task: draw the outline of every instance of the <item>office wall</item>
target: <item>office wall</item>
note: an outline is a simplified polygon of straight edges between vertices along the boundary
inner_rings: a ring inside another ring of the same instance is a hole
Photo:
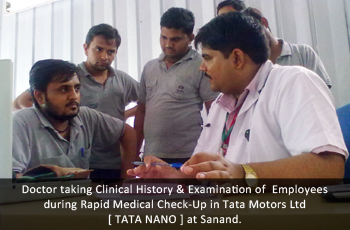
[[[0,120],[1,124],[0,133],[0,160],[1,164],[0,171],[0,178],[12,178],[11,170],[12,154],[11,156],[12,148],[12,115],[11,111],[12,106],[11,99],[13,78],[12,69],[12,64],[11,60],[0,60],[0,70],[2,85],[0,85],[0,108],[2,108],[2,112],[0,114]],[[0,22],[1,24],[3,10],[5,6],[0,0]],[[1,35],[1,29],[0,31],[0,37]]]
[[[108,23],[118,28],[122,37],[122,44],[118,51],[117,59],[114,63],[115,67],[128,73],[136,79],[139,79],[144,63],[158,56],[161,51],[159,45],[159,23],[162,13],[172,6],[187,8],[195,14],[196,20],[195,31],[215,16],[215,7],[221,0],[61,0],[56,2],[14,14],[4,15],[0,22],[1,26],[0,35],[0,57],[14,60],[14,73],[15,77],[14,88],[14,96],[18,95],[28,87],[28,72],[33,63],[38,60],[48,58],[56,58],[68,60],[77,63],[85,60],[83,45],[86,33],[91,26],[101,23]],[[313,47],[320,56],[333,82],[333,91],[337,107],[350,103],[350,53],[349,49],[350,0],[245,0],[246,5],[258,8],[268,19],[273,33],[291,43],[306,43]]]

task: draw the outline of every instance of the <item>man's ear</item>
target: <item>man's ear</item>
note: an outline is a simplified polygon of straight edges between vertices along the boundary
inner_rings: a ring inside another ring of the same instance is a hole
[[[269,29],[270,29],[269,26],[268,20],[264,17],[262,17],[261,20],[261,24],[265,27]]]
[[[45,103],[45,94],[43,92],[36,90],[34,92],[34,97],[40,106],[41,105],[44,103]]]
[[[245,56],[243,51],[239,49],[234,49],[231,53],[229,57],[233,63],[234,67],[237,69],[241,69],[243,67],[245,60],[244,58]]]
[[[191,43],[194,39],[194,34],[192,33],[189,37],[189,43]]]
[[[85,55],[87,56],[88,55],[88,51],[89,45],[85,43],[84,42],[83,48],[84,46]]]

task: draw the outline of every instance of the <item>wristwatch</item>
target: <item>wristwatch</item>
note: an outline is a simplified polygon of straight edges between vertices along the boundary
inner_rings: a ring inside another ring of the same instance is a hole
[[[245,172],[245,182],[247,185],[248,186],[253,188],[257,187],[258,183],[258,177],[254,170],[247,164],[242,164],[242,166]]]

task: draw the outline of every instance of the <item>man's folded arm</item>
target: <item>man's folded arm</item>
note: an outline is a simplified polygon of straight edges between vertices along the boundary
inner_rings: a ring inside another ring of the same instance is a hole
[[[126,124],[125,124],[124,128],[124,132],[123,135],[120,140],[121,146],[121,157],[122,165],[121,169],[122,177],[126,178],[126,171],[133,168],[133,166],[132,162],[138,159],[136,144],[136,133],[134,129],[130,126]]]
[[[29,108],[33,106],[33,102],[31,94],[28,90],[24,91],[24,92],[14,99],[13,104],[14,110],[18,110],[26,108]]]
[[[143,128],[144,130],[145,109],[146,111],[145,104],[145,103],[138,102],[137,109],[135,117],[134,126],[136,131],[137,141],[137,151],[140,151],[140,149],[142,145],[144,137]]]

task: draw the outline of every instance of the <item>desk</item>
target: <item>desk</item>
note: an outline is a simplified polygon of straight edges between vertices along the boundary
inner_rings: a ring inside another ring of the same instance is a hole
[[[126,229],[131,230],[136,229],[140,230],[153,229],[165,230],[180,229],[202,230],[207,229],[269,229],[306,229],[310,230],[331,229],[350,229],[350,202],[338,203],[333,203],[325,201],[319,194],[312,194],[307,196],[306,209],[206,209],[202,211],[195,211],[191,209],[172,210],[166,209],[160,211],[154,210],[140,210],[102,209],[97,211],[86,209],[75,211],[64,209],[43,209],[43,203],[48,200],[11,204],[0,205],[0,230],[6,230],[10,229],[13,230],[33,229],[37,230],[58,229],[82,229],[86,230],[95,229]],[[112,226],[108,226],[108,214],[117,215],[137,214],[141,215],[154,214],[170,214],[179,215],[180,213],[184,215],[184,218],[195,215],[220,216],[234,216],[239,215],[240,224],[187,224],[183,226],[179,226],[179,224],[117,224],[114,222]],[[249,194],[230,196],[219,198],[215,198],[214,201],[220,201],[223,199],[231,201],[247,202],[249,200],[270,201],[278,201],[285,200],[286,196],[268,193],[266,194]],[[57,201],[63,200],[68,201],[78,201],[82,200],[93,201],[97,198],[85,196],[72,197],[52,200]],[[294,194],[287,199],[302,201],[305,197],[304,195]],[[210,202],[211,199],[200,199]]]

